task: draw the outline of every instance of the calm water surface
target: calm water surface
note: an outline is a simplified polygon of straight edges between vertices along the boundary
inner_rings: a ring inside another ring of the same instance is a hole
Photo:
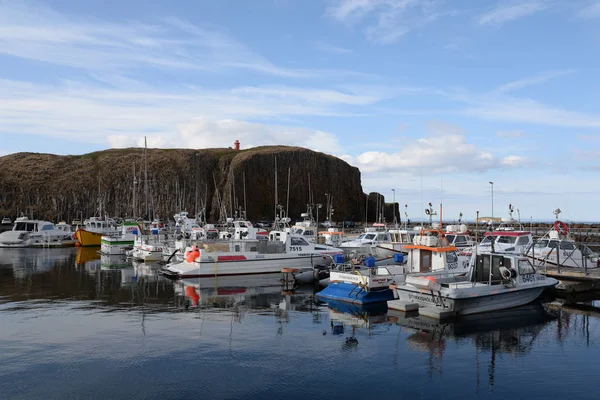
[[[0,249],[0,399],[138,398],[155,399],[186,398],[365,398],[456,399],[460,398],[513,399],[552,398],[598,399],[598,373],[600,369],[600,309],[595,301],[570,307],[534,306],[466,319],[454,324],[439,324],[432,320],[379,309],[367,310],[316,301],[312,286],[291,291],[281,287],[278,276],[192,280],[174,283],[157,276],[156,266],[127,264],[117,258],[100,258],[95,249]]]

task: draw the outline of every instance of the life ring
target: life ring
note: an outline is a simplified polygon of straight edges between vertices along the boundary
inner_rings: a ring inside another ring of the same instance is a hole
[[[566,236],[568,232],[568,227],[564,222],[557,220],[554,224],[554,229],[561,235]]]

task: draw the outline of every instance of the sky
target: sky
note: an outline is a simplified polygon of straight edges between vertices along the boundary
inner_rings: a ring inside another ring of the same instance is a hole
[[[444,219],[474,219],[476,215],[508,217],[508,204],[523,221],[554,218],[553,210],[560,208],[565,221],[600,221],[600,101],[600,1],[512,0],[495,1],[425,0],[303,0],[67,1],[36,2],[0,0],[0,155],[23,151],[63,154],[81,154],[107,148],[142,146],[146,136],[150,147],[204,148],[232,146],[237,138],[243,148],[261,145],[299,145],[339,157],[361,170],[363,190],[381,192],[388,201],[398,201],[403,215],[418,219],[429,201],[437,209],[442,202]]]

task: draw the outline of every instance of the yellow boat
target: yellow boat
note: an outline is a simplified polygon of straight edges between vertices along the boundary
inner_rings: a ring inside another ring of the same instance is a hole
[[[101,246],[101,238],[103,234],[101,233],[88,231],[82,228],[81,228],[76,231],[75,235],[81,246],[87,247],[88,246]]]
[[[75,235],[81,246],[87,247],[88,246],[101,246],[101,237],[106,234],[113,233],[117,231],[114,220],[107,218],[92,217],[84,221],[84,226],[77,229]]]

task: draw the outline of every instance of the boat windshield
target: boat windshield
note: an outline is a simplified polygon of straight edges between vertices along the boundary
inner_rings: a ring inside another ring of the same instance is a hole
[[[554,240],[542,239],[535,242],[535,248],[547,248],[545,247],[556,248],[558,245],[558,241]]]
[[[375,234],[366,234],[364,238],[364,239],[369,240],[373,240],[376,236]]]
[[[497,243],[502,244],[513,244],[515,243],[517,238],[513,236],[499,236],[497,240]]]
[[[447,240],[449,244],[453,244],[456,236],[454,235],[447,235],[449,234],[445,235],[445,237]]]
[[[361,240],[365,238],[366,234],[361,234],[357,239],[357,240]]]
[[[33,222],[17,222],[15,225],[14,230],[17,231],[26,231],[31,232],[36,231],[36,226],[37,224]]]
[[[487,236],[482,240],[481,244],[491,244],[492,238],[492,236]]]

